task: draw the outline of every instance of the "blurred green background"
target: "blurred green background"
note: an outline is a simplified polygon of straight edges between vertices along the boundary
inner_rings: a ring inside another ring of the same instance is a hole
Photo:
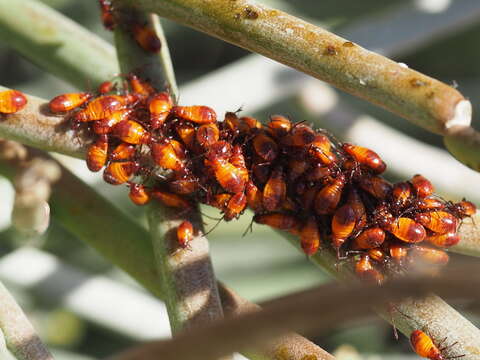
[[[129,328],[127,313],[124,327],[104,322],[91,309],[82,314],[72,297],[84,297],[88,303],[88,295],[74,293],[76,288],[99,275],[125,285],[128,291],[145,295],[132,281],[67,232],[54,221],[45,235],[39,238],[26,238],[8,226],[8,208],[11,204],[11,187],[3,180],[0,187],[4,204],[4,216],[0,238],[0,279],[6,282],[29,315],[42,337],[57,353],[58,359],[76,359],[104,357],[157,333],[154,326],[146,336],[139,329]],[[476,46],[480,31],[480,4],[477,0],[478,14],[466,9],[476,2],[465,0],[396,1],[370,0],[355,1],[347,0],[263,0],[265,4],[281,9],[344,34],[361,35],[363,30],[375,51],[376,44],[402,50],[394,53],[395,60],[450,84],[458,84],[459,90],[478,107],[475,101],[480,91],[480,49]],[[259,302],[328,281],[328,277],[308,262],[306,258],[268,228],[254,224],[253,231],[241,237],[251,222],[251,214],[247,213],[238,221],[220,224],[209,236],[212,249],[212,257],[217,277],[249,300]],[[197,79],[208,79],[210,73],[249,55],[246,51],[168,21],[163,21],[180,88]],[[356,358],[360,356],[374,358],[378,355],[396,358],[412,356],[406,339],[394,340],[391,327],[377,319],[367,319],[362,323],[341,324],[330,332],[317,337],[315,341],[330,352],[345,344],[353,345],[360,355],[350,348],[342,347],[342,357]],[[61,80],[49,75],[0,43],[0,84],[42,97],[48,98],[74,89]],[[61,291],[39,291],[42,285],[28,286],[14,273],[4,270],[24,266],[14,255],[26,244],[53,255],[55,260],[70,266],[72,283]],[[343,134],[328,116],[320,115],[310,108],[306,84],[282,98],[272,99],[255,109],[255,115],[262,119],[273,113],[284,113],[295,119],[313,121],[343,138]],[[425,144],[443,149],[440,137],[430,134],[378,108],[347,95],[335,93],[348,108],[359,114],[367,114]],[[104,30],[99,21],[97,0],[45,0],[44,2],[111,42],[112,34]],[[130,204],[124,188],[111,188],[103,184],[99,175],[86,178],[120,208],[145,224],[144,211]],[[466,179],[464,186],[459,181],[441,186],[441,195],[455,199],[470,195],[478,202],[479,196]],[[422,34],[407,34],[416,26],[407,11],[433,17],[432,35],[417,43]],[[405,148],[398,147],[394,150],[401,168],[404,161],[415,164],[415,158],[405,159]],[[442,181],[442,175],[452,171],[439,164],[431,164],[438,169],[431,181]],[[476,174],[460,165],[457,177],[475,179]],[[453,24],[442,20],[454,6],[458,20]],[[82,162],[65,160],[84,175],[86,167]],[[221,80],[215,90],[204,90],[213,97],[222,91]],[[388,175],[395,180],[406,175],[393,169]],[[212,217],[220,215],[206,206],[202,211]],[[151,319],[145,319],[144,328],[151,328]],[[206,218],[208,230],[216,223]],[[251,91],[255,91],[255,79],[251,79]],[[419,166],[415,172],[429,171]],[[149,309],[150,303],[138,304]],[[405,39],[398,39],[398,34],[405,34]],[[286,86],[280,78],[278,87]],[[19,263],[4,264],[12,259]],[[379,134],[371,132],[372,140]]]

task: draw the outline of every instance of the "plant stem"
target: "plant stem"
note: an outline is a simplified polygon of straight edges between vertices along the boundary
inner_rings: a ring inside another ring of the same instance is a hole
[[[87,139],[77,132],[72,131],[67,120],[66,122],[63,116],[55,116],[49,113],[47,101],[34,96],[26,95],[28,102],[25,108],[16,113],[10,114],[0,114],[0,136],[6,139],[17,141],[23,144],[38,148],[47,151],[53,151],[79,158],[84,157],[88,143]],[[0,92],[8,89],[0,86]]]
[[[459,229],[459,233],[461,240],[458,244],[449,249],[454,252],[466,255],[480,257],[480,230],[478,229],[478,225],[480,222],[480,215],[478,213],[471,218],[464,219]]]
[[[0,327],[5,339],[7,347],[18,360],[53,360],[53,357],[42,342],[36,333],[32,325],[20,307],[2,283],[0,283]]]
[[[89,32],[76,23],[37,0],[24,0],[20,1],[0,0],[0,40],[12,47],[31,61],[51,73],[63,79],[80,88],[93,88],[113,75],[118,72],[118,68],[114,49],[110,44]]]
[[[448,134],[444,136],[444,144],[451,154],[458,160],[473,170],[480,171],[480,133],[470,126],[462,126],[454,126],[448,130]]]
[[[236,351],[265,342],[291,329],[305,333],[329,332],[337,325],[371,314],[372,307],[399,300],[406,304],[405,296],[423,297],[431,291],[435,291],[450,299],[469,297],[479,298],[478,292],[473,294],[471,290],[480,286],[479,279],[475,277],[467,278],[463,274],[478,271],[478,266],[464,265],[451,271],[441,278],[422,277],[398,279],[381,287],[375,286],[329,284],[282,297],[264,305],[263,310],[208,325],[201,329],[196,329],[180,334],[174,339],[160,343],[150,344],[157,354],[161,354],[164,360],[174,359],[195,360],[212,359],[232,351]],[[450,357],[462,355],[469,360],[479,360],[480,346],[480,337],[477,330],[472,326],[465,326],[465,322],[457,322],[457,316],[450,317],[448,310],[444,317],[439,317],[435,324],[440,328],[452,328],[456,334],[450,333],[449,342],[459,340],[455,335],[462,334],[459,343],[443,351],[442,355]],[[116,360],[131,360],[140,358],[150,360],[155,358],[143,356],[133,350],[122,355]],[[408,307],[420,305],[419,312],[424,307],[421,301],[413,300]],[[424,330],[436,339],[438,333]],[[195,354],[190,353],[188,348],[196,348]],[[428,314],[421,314],[423,318],[429,318]],[[416,324],[416,329],[420,329],[421,324]],[[188,343],[188,347],[181,345]],[[284,358],[279,355],[277,359]]]
[[[117,0],[121,2],[145,11],[153,12],[182,24],[189,26],[251,51],[264,55],[327,82],[349,93],[363,98],[403,117],[433,132],[440,134],[445,133],[447,125],[454,118],[459,103],[468,103],[458,91],[447,85],[361,47],[307,22],[277,10],[245,0],[213,0],[209,1],[195,0]],[[470,125],[470,118],[461,119],[466,125]]]
[[[480,331],[458,312],[447,304],[441,299],[433,294],[424,298],[410,299],[395,303],[396,308],[403,312],[392,311],[387,304],[377,308],[377,312],[386,320],[390,322],[400,330],[405,336],[409,337],[412,331],[416,329],[420,329],[430,334],[437,343],[446,337],[454,339],[466,347],[475,345],[480,348]],[[332,251],[328,249],[322,249],[314,255],[310,257],[310,261],[336,278],[343,281],[354,282],[358,281],[352,269],[352,263],[340,262]],[[284,232],[280,232],[286,239],[300,251],[302,251],[299,241],[297,237]],[[467,351],[463,354],[469,354],[466,358],[474,358],[474,352]],[[442,272],[442,276],[445,276],[450,270]],[[446,320],[442,325],[440,322],[441,318]],[[455,348],[455,354],[460,355],[457,350]],[[412,318],[407,318],[404,313]]]
[[[173,209],[169,209],[156,202],[148,206],[148,213],[150,232],[156,260],[156,266],[162,280],[162,291],[168,311],[172,332],[175,334],[182,330],[197,326],[204,326],[205,324],[223,318],[223,312],[209,254],[209,248],[207,239],[201,235],[203,228],[202,222],[198,207],[192,211],[183,213]],[[150,79],[153,85],[160,89],[166,88],[176,89],[176,83],[166,40],[162,44],[163,51],[158,55],[147,52],[137,45],[133,39],[129,27],[132,22],[143,25],[147,24],[153,28],[161,31],[161,25],[157,17],[153,18],[129,8],[117,8],[118,25],[115,30],[115,39],[120,67],[124,73],[140,70],[141,74]],[[177,244],[176,229],[182,221],[190,221],[200,234],[190,244],[188,249],[178,249]],[[151,20],[156,20],[156,26],[152,27]],[[168,80],[164,74],[169,74]],[[179,97],[175,92],[173,97]]]

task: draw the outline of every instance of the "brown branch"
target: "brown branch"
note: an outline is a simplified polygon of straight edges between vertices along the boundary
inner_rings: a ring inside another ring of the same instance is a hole
[[[458,91],[443,83],[359,46],[321,28],[283,12],[258,4],[250,0],[161,0],[116,0],[142,10],[156,13],[162,16],[249,50],[263,55],[329,83],[349,93],[374,103],[411,121],[418,125],[438,134],[443,134],[452,121],[468,126],[471,121],[467,110],[472,107]]]
[[[193,360],[213,359],[228,353],[257,346],[291,330],[308,333],[330,330],[341,323],[362,317],[371,312],[372,307],[403,299],[407,295],[417,298],[434,291],[449,299],[472,297],[479,298],[479,292],[471,292],[480,286],[480,278],[466,278],[464,274],[478,271],[478,266],[465,266],[453,268],[441,278],[430,278],[404,279],[389,283],[381,287],[374,286],[368,287],[357,285],[342,286],[337,284],[328,284],[309,290],[289,295],[266,304],[263,311],[250,313],[208,325],[204,328],[183,332],[172,340],[149,344],[151,352],[154,348],[156,354],[162,354],[162,360],[176,359]],[[458,319],[446,317],[440,322],[443,327],[452,326],[456,331],[469,335],[468,342],[463,342],[445,352],[447,356],[465,355],[465,360],[477,359],[480,352],[480,337],[477,329],[464,327],[462,323],[455,323]],[[150,360],[144,356],[148,346],[144,346],[141,353],[137,349],[129,350],[116,360]],[[196,349],[194,355],[188,350],[192,348]]]
[[[15,356],[19,360],[52,360],[54,359],[39,337],[36,333],[32,325],[20,307],[2,283],[0,283],[0,328],[4,335],[7,347]]]

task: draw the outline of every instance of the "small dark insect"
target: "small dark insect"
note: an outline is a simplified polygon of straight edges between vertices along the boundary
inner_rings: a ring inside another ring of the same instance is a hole
[[[113,14],[113,10],[112,5],[110,0],[99,0],[99,3],[101,11],[101,19],[103,24],[106,29],[112,31],[116,25],[116,23]]]

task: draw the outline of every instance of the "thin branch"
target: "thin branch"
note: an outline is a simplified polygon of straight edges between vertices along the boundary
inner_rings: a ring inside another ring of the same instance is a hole
[[[0,283],[0,327],[5,339],[7,347],[18,360],[53,360],[53,357],[42,342],[36,333],[32,325],[20,307],[2,283]]]
[[[434,291],[450,299],[473,298],[479,299],[479,293],[471,290],[480,287],[479,278],[466,278],[464,274],[478,271],[478,266],[465,266],[453,269],[442,278],[423,277],[398,280],[381,286],[369,286],[329,284],[283,297],[266,304],[262,311],[247,314],[208,325],[201,329],[196,329],[180,334],[174,339],[160,343],[153,343],[149,346],[156,348],[156,354],[162,354],[162,360],[170,359],[199,360],[216,358],[224,354],[258,345],[290,330],[300,331],[308,334],[329,331],[339,324],[366,316],[371,312],[372,306],[377,306],[404,298],[408,295],[417,298]],[[443,355],[450,356],[464,355],[464,358],[470,360],[479,358],[480,348],[480,335],[477,329],[464,326],[466,321],[451,324],[451,321],[457,321],[456,316],[452,319],[447,315],[441,323],[445,327],[451,326],[456,332],[452,336],[462,333],[467,335],[456,345],[444,351]],[[126,353],[116,360],[153,359],[145,357],[145,346],[140,352],[136,349]],[[190,347],[196,349],[195,355],[189,352]],[[410,300],[413,304],[417,305],[416,301]],[[422,325],[418,324],[416,328],[420,329]],[[436,338],[437,333],[431,334]],[[453,341],[459,339],[454,336]]]
[[[480,221],[480,215],[477,211],[477,214],[468,220],[468,218],[464,220],[459,229],[459,233],[461,240],[457,245],[453,246],[450,250],[457,253],[473,256],[480,257],[480,231],[479,227]]]
[[[458,91],[447,85],[352,43],[325,30],[282,12],[247,0],[230,1],[226,0],[213,0],[209,1],[195,0],[116,0],[142,10],[152,12],[180,23],[194,28],[246,49],[266,56],[332,84],[337,87],[385,108],[433,132],[443,134],[452,121],[469,125],[471,120],[468,113],[459,114],[460,109],[469,108],[470,104]]]
[[[192,211],[179,214],[178,210],[169,209],[157,202],[148,206],[148,213],[150,232],[156,260],[156,264],[162,283],[163,294],[169,316],[172,334],[193,327],[198,327],[223,317],[223,313],[212,265],[209,254],[209,248],[207,239],[201,235],[203,227],[198,207]],[[151,19],[147,14],[138,12],[129,8],[117,8],[118,25],[115,29],[115,40],[118,51],[118,58],[121,69],[125,73],[141,69],[142,74],[152,81],[152,85],[160,89],[171,88],[170,81],[176,90],[176,83],[167,43],[162,43],[163,52],[159,55],[145,51],[135,43],[128,28],[131,22],[146,24],[153,27],[149,20],[156,20],[156,29],[161,31],[161,25],[157,17]],[[200,233],[190,244],[190,248],[176,251],[178,241],[176,235],[176,230],[182,221],[190,221]],[[122,16],[128,16],[127,20],[122,20]],[[165,73],[170,76],[167,80]],[[179,97],[175,92],[174,97]]]
[[[385,307],[376,309],[379,314],[386,320],[390,322],[399,329],[408,338],[413,329],[422,329],[431,335],[435,341],[440,342],[443,338],[448,337],[463,344],[472,344],[471,339],[480,339],[480,330],[474,326],[458,312],[447,304],[441,299],[434,295],[423,298],[418,298],[414,301],[407,299],[402,302],[396,302],[396,307],[413,319],[405,319],[404,315],[397,311],[393,311]],[[357,280],[352,268],[353,262],[339,262],[333,252],[328,249],[322,249],[308,259],[337,279],[351,283]],[[284,232],[279,232],[293,245],[300,251],[302,251],[298,238]],[[442,272],[440,278],[442,278],[451,272],[451,268]],[[439,326],[438,319],[449,319],[441,326]]]
[[[7,139],[12,140],[47,151],[55,151],[67,155],[77,157],[83,157],[86,152],[88,141],[78,133],[71,130],[68,121],[65,121],[63,117],[55,116],[49,113],[47,103],[45,100],[34,96],[26,95],[28,102],[25,108],[18,112],[13,114],[0,114],[0,137]],[[8,89],[0,86],[0,92]]]
[[[118,68],[114,49],[110,44],[91,33],[76,23],[37,0],[24,0],[20,1],[0,0],[0,40],[13,48],[34,63],[80,88],[92,88],[109,78],[114,74],[118,72]]]
[[[447,135],[444,136],[444,144],[451,154],[459,161],[476,171],[480,171],[480,133],[471,127],[459,125],[458,126],[454,126],[449,129]]]

